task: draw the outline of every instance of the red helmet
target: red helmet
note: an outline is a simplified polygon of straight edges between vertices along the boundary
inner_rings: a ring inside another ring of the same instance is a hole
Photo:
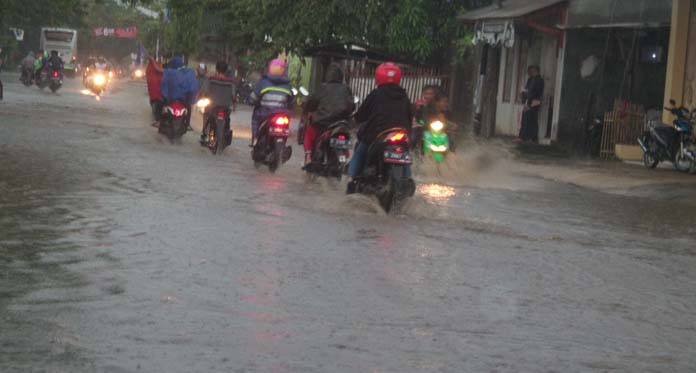
[[[382,64],[377,68],[375,76],[376,82],[378,87],[387,84],[400,84],[402,73],[400,68],[395,64],[391,62],[387,62]]]

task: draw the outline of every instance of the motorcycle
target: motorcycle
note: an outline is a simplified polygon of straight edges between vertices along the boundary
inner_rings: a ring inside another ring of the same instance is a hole
[[[34,84],[33,73],[33,69],[30,69],[20,68],[20,74],[21,72],[20,80],[25,87],[29,87],[33,85]]]
[[[446,154],[449,150],[449,137],[445,130],[445,124],[440,121],[435,121],[430,123],[427,129],[423,131],[423,153],[424,157],[431,157],[438,165],[445,161]]]
[[[202,98],[197,102],[197,106],[203,115],[204,121],[204,135],[201,141],[201,145],[206,147],[210,150],[212,154],[221,154],[227,146],[231,146],[233,132],[227,119],[229,115],[229,108],[221,106],[215,107],[208,109],[210,105],[210,99],[206,98]]]
[[[161,121],[159,127],[158,132],[166,136],[172,142],[174,142],[182,137],[187,131],[187,119],[188,110],[182,102],[178,101],[174,101],[163,106]]]
[[[637,140],[644,154],[643,160],[646,167],[653,170],[661,161],[671,161],[676,169],[681,172],[696,171],[696,151],[694,150],[693,131],[693,123],[696,113],[696,109],[690,112],[685,107],[677,107],[675,100],[670,100],[671,108],[663,108],[676,116],[673,126],[663,125],[651,125],[649,129],[645,131],[642,137]]]
[[[262,123],[259,129],[259,137],[252,150],[252,158],[256,167],[262,164],[267,165],[272,173],[276,171],[281,163],[285,163],[291,158],[292,150],[291,146],[286,146],[287,140],[290,134],[290,117],[285,113],[277,113],[272,115]]]
[[[348,162],[352,145],[350,130],[350,123],[347,121],[340,121],[332,124],[318,136],[312,156],[312,162],[302,168],[309,174],[328,177],[335,177],[341,179]]]
[[[101,96],[105,91],[107,87],[109,80],[107,76],[104,72],[98,70],[94,71],[90,74],[88,69],[86,76],[83,81],[84,86],[93,93],[97,96]]]
[[[411,177],[406,175],[406,167],[412,164],[412,159],[409,149],[409,141],[407,133],[401,128],[393,128],[380,133],[369,148],[367,158],[362,174],[349,184],[349,191],[364,194],[375,195],[386,212],[396,211],[404,199],[415,195],[415,183]]]
[[[36,83],[39,88],[43,89],[47,87],[54,93],[61,88],[63,81],[63,76],[62,72],[57,70],[50,71],[47,69],[45,69],[39,73],[40,76],[36,79]]]

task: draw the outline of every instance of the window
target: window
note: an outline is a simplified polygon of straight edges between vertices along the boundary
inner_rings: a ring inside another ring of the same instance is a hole
[[[47,41],[54,41],[68,43],[72,42],[74,36],[73,32],[51,31],[45,31],[45,37]]]
[[[514,56],[515,52],[514,48],[505,48],[506,55],[504,68],[505,68],[502,100],[504,103],[508,103],[511,101],[513,81],[513,73],[515,66],[514,61]]]

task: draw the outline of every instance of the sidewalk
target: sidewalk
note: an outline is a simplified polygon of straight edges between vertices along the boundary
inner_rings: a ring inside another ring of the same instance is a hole
[[[588,158],[574,157],[554,147],[516,145],[506,139],[488,139],[490,140],[465,141],[458,155],[460,165],[456,168],[471,169],[479,173],[489,181],[495,181],[502,178],[509,178],[514,175],[542,179],[610,193],[627,194],[643,194],[662,193],[666,190],[673,190],[675,194],[696,195],[696,175],[677,172],[671,165],[666,163],[653,170],[646,169],[641,162],[626,163],[617,161],[607,161]],[[512,182],[506,179],[505,184]]]

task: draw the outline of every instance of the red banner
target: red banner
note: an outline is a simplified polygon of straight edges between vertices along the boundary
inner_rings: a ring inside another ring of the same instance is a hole
[[[100,28],[94,28],[94,35],[97,37],[112,37],[128,39],[134,39],[137,37],[138,33],[137,27],[133,27],[119,28],[108,28],[104,27]]]

